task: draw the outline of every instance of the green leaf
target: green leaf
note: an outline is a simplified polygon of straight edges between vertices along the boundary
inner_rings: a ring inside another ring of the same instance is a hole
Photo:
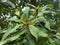
[[[42,17],[40,16],[43,16],[43,12],[39,12],[38,15],[38,16]]]
[[[39,35],[42,37],[48,37],[48,34],[43,31],[40,31]]]
[[[29,25],[29,28],[32,35],[37,39],[39,39],[37,38],[41,36],[42,37],[48,37],[48,34],[46,32],[45,33],[43,29],[40,29],[40,30],[34,26],[33,25]]]
[[[45,17],[39,14],[39,18],[36,18],[33,20],[36,24],[38,22],[42,22],[46,23],[47,19],[46,21]]]
[[[60,40],[60,35],[56,35],[56,38]]]
[[[18,38],[20,38],[18,37],[25,33],[26,30],[24,30],[20,32],[14,36],[10,37],[9,39],[12,41],[16,40]]]
[[[2,45],[10,41],[13,41],[20,37],[21,35],[25,33],[26,30],[25,30],[21,32],[20,32],[13,36],[8,38],[7,39],[0,42],[0,45]]]
[[[25,4],[28,6],[30,6],[35,9],[36,9],[36,6],[29,3]]]
[[[19,9],[15,9],[14,15],[15,14],[18,16],[20,16],[20,10]]]
[[[11,6],[13,8],[15,8],[15,4],[8,0],[1,0],[1,2],[3,2],[4,4],[4,2]]]
[[[39,36],[44,37],[48,37],[48,35],[44,29],[45,28],[40,28],[39,32]]]
[[[1,2],[7,2],[7,0],[1,0]]]
[[[49,29],[50,31],[50,24],[48,20],[47,22],[47,19],[43,16],[40,17],[35,19],[34,18],[35,23],[40,22],[44,22],[45,23],[45,27]]]
[[[48,7],[48,5],[46,5],[42,7],[42,12],[46,10]]]
[[[52,43],[56,42],[53,40],[54,39],[49,38],[49,42]]]
[[[60,40],[58,39],[54,39],[55,43],[58,45],[60,45]]]
[[[29,25],[29,29],[32,35],[37,39],[38,39],[39,33],[38,34],[39,30],[39,29],[32,25]]]
[[[46,22],[45,27],[50,30],[50,23],[48,22]]]
[[[20,28],[18,27],[22,25],[17,25],[12,29],[8,29],[4,34],[2,38],[2,40],[6,39],[6,37],[12,33],[14,33],[15,32],[17,28]]]
[[[6,20],[11,21],[19,22],[18,18],[15,16],[12,17]]]
[[[53,4],[49,4],[47,5],[51,8],[54,8],[54,5]]]
[[[34,41],[31,37],[31,35],[28,35],[27,38],[27,45],[36,45]]]
[[[25,18],[26,19],[28,19],[30,8],[31,7],[27,7],[27,6],[23,8],[22,11]],[[27,10],[26,11],[26,9],[27,9]]]

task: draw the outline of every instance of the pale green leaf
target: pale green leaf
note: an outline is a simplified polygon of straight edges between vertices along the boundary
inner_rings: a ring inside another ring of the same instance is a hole
[[[32,25],[29,25],[29,29],[32,35],[37,39],[38,39],[39,33],[38,35],[39,29]]]
[[[1,0],[1,2],[7,2],[7,0]]]
[[[45,27],[49,29],[50,31],[50,23],[48,22],[46,22]]]
[[[43,30],[45,29],[40,29],[39,32],[39,36],[44,37],[48,37],[48,34]]]

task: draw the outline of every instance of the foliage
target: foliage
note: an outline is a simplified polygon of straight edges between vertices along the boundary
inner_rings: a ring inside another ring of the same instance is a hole
[[[54,9],[54,5],[51,3],[52,4],[47,3],[49,4],[40,4],[39,2],[43,3],[39,0],[36,0],[35,4],[36,2],[35,6],[33,2],[32,4],[32,2],[28,0],[29,1],[25,0],[14,0],[16,1],[12,0],[1,0],[0,3],[0,45],[60,45],[60,35],[59,28],[60,24],[59,26],[60,23],[59,18],[56,18],[60,16],[58,16],[59,14],[59,12],[53,10],[56,10]],[[48,0],[44,1],[46,2]],[[55,28],[58,27],[57,29]]]

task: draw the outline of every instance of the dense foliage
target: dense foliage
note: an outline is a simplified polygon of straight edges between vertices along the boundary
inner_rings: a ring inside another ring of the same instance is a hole
[[[0,0],[0,45],[60,45],[60,12],[59,14],[60,10],[59,12],[60,7],[59,4],[60,6],[59,0],[55,1],[57,0]]]

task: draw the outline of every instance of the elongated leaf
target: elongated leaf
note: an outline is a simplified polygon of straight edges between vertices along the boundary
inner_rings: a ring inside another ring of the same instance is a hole
[[[7,0],[1,0],[1,2],[7,2]]]
[[[31,37],[31,35],[28,35],[27,38],[27,45],[36,45],[34,41]]]
[[[48,5],[44,5],[46,6],[42,7],[42,12],[46,10],[48,7]]]
[[[18,27],[22,25],[17,25],[12,29],[8,29],[4,35],[3,34],[2,40],[6,39],[7,36],[16,31],[17,28],[20,28]]]
[[[7,20],[10,21],[19,22],[18,18],[15,16],[12,17]]]
[[[8,0],[9,1],[5,2],[13,8],[15,8],[15,4]]]
[[[25,30],[21,32],[20,32],[17,34],[11,37],[6,39],[6,40],[0,42],[0,45],[2,45],[8,42],[9,41],[13,41],[20,37],[23,33],[24,35]]]
[[[40,31],[39,35],[42,37],[48,37],[48,34],[43,31]]]
[[[30,25],[29,28],[32,35],[33,35],[37,40],[39,36],[44,37],[48,37],[48,34],[46,33],[41,29],[40,30],[34,26],[32,25]]]
[[[1,2],[3,2],[4,4],[4,2],[11,6],[13,8],[15,8],[15,4],[8,0],[1,0]]]
[[[52,4],[48,4],[48,7],[53,8],[54,8],[54,5]]]
[[[45,27],[49,29],[50,31],[50,23],[46,21]]]
[[[30,8],[31,7],[25,7],[22,9],[23,15],[24,13],[24,18],[27,19],[28,19]],[[27,10],[26,11],[26,9],[27,9]]]
[[[37,39],[38,39],[39,33],[38,34],[39,30],[39,29],[32,25],[29,25],[29,28],[32,35]]]

